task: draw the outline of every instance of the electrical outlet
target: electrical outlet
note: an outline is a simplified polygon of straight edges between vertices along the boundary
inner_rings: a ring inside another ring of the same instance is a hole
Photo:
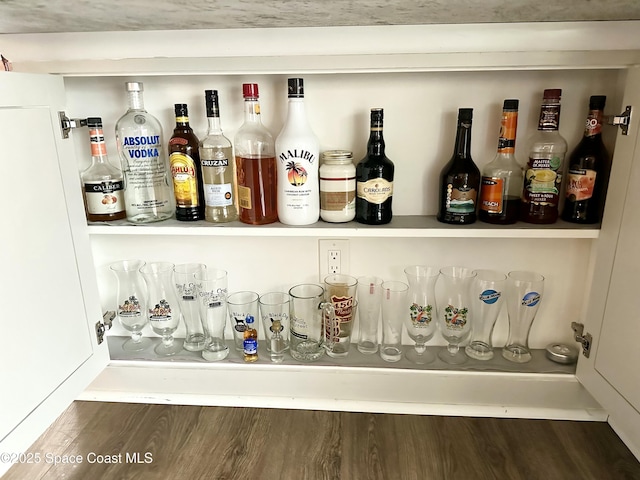
[[[321,283],[327,275],[336,273],[349,274],[349,239],[337,239],[335,240],[325,239],[318,240],[319,250],[319,279]]]

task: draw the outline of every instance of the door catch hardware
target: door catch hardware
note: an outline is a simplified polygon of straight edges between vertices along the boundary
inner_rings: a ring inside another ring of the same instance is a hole
[[[575,341],[582,345],[582,352],[585,357],[589,358],[591,345],[593,340],[592,335],[588,333],[584,334],[584,324],[576,322],[572,322],[570,327],[573,329],[575,336]]]
[[[60,124],[62,132],[62,138],[65,139],[69,138],[69,134],[72,129],[78,128],[82,127],[87,126],[87,119],[69,119],[64,111],[60,111],[58,112]]]
[[[96,323],[95,327],[98,344],[102,344],[103,343],[106,330],[109,330],[112,326],[113,319],[115,318],[116,314],[114,311],[108,311],[103,314],[103,320]]]
[[[628,129],[630,124],[631,112],[632,108],[631,106],[627,106],[624,112],[619,115],[607,116],[607,125],[619,126],[622,130],[622,135],[628,135]]]

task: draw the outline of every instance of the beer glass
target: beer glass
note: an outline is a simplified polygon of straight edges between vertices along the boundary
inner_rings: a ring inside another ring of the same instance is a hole
[[[473,321],[469,344],[465,348],[465,352],[469,357],[479,360],[490,360],[494,355],[491,337],[496,322],[504,301],[504,292],[507,276],[500,272],[492,270],[476,270],[476,276],[472,283],[472,291],[471,295],[472,301]]]
[[[290,307],[290,354],[294,359],[305,362],[315,361],[321,358],[327,350],[333,348],[333,338],[338,335],[339,331],[335,315],[335,310],[331,302],[324,301],[325,290],[322,286],[314,284],[301,284],[293,287],[288,291],[291,298]]]
[[[402,359],[402,333],[403,319],[406,312],[406,308],[408,285],[402,282],[396,281],[387,281],[382,284],[382,314],[383,332],[382,341],[380,349],[380,355],[382,359],[388,362],[396,362]]]
[[[191,351],[202,351],[208,343],[208,339],[205,332],[199,306],[197,301],[195,275],[206,275],[206,265],[198,263],[192,263],[188,264],[182,264],[174,266],[174,280],[181,312],[186,328],[186,337],[184,343],[184,349]]]
[[[225,330],[227,315],[227,271],[215,268],[208,269],[195,273],[196,289],[201,316],[206,335],[209,341],[202,351],[202,357],[209,361],[218,361],[228,357],[229,349],[225,341]]]
[[[289,321],[290,297],[288,293],[280,292],[271,292],[259,296],[259,307],[263,329],[265,336],[265,342],[268,352],[271,352],[271,339],[274,333],[273,327],[274,321],[278,320],[280,325],[279,333],[284,343],[283,349],[288,351],[289,345]]]
[[[346,357],[349,352],[351,337],[356,309],[356,304],[355,299],[356,295],[357,279],[351,276],[342,274],[331,274],[324,278],[325,290],[325,300],[331,302],[335,310],[335,315],[338,326],[338,334],[332,338],[333,342],[333,347],[327,350],[327,354],[332,357],[337,358]]]
[[[259,328],[257,324],[259,316],[259,306],[258,304],[259,296],[256,292],[250,291],[241,291],[230,294],[227,299],[228,312],[232,327],[236,350],[244,352],[244,333],[247,329],[247,321],[248,317],[252,317],[254,323],[252,328]]]
[[[146,314],[146,287],[139,270],[146,264],[140,260],[125,260],[113,263],[109,267],[117,279],[117,291],[116,296],[117,304],[116,313],[121,324],[130,334],[130,338],[124,342],[122,347],[126,351],[139,351],[148,347],[152,343],[149,339],[142,336],[142,329],[147,324],[148,318]]]
[[[358,303],[359,335],[357,347],[360,352],[364,354],[375,354],[378,350],[378,328],[380,319],[380,315],[382,295],[382,286],[383,280],[375,276],[365,276],[358,278],[357,293]]]

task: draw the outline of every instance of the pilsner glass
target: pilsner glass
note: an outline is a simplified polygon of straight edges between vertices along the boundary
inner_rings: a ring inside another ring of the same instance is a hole
[[[433,267],[419,266],[411,266],[404,269],[409,285],[408,302],[408,312],[405,312],[404,321],[409,336],[415,343],[415,347],[406,354],[407,359],[417,364],[427,364],[435,360],[435,355],[427,350],[426,344],[433,336],[437,328],[434,316],[436,312],[435,285],[439,275],[439,270]]]
[[[517,363],[525,363],[531,361],[531,353],[528,346],[528,338],[531,327],[541,301],[544,288],[544,277],[538,273],[522,271],[513,271],[508,274],[507,285],[507,305],[509,320],[509,334],[506,346],[503,348],[502,355],[505,359]]]
[[[443,337],[448,342],[447,349],[439,352],[439,358],[447,364],[460,364],[466,362],[467,358],[459,349],[460,344],[468,337],[471,328],[470,295],[470,285],[477,274],[468,268],[448,266],[440,270],[439,280],[441,284],[438,306],[438,323]]]
[[[465,348],[465,353],[470,357],[479,360],[489,360],[494,356],[491,338],[493,330],[504,301],[504,290],[506,282],[506,277],[503,273],[492,270],[477,270],[475,279],[472,283],[472,301],[473,321],[471,337],[469,343]]]
[[[207,265],[196,263],[176,265],[174,268],[174,281],[176,288],[181,311],[186,327],[186,337],[184,343],[184,349],[191,351],[202,351],[209,342],[204,329],[198,304],[196,294],[196,288],[195,275],[198,274],[202,275],[205,270]]]
[[[365,276],[358,278],[357,295],[358,299],[359,337],[357,347],[360,352],[364,354],[375,354],[378,350],[378,330],[380,318],[383,279],[373,276]]]
[[[211,361],[218,361],[228,357],[229,349],[225,341],[225,330],[227,315],[227,271],[220,269],[208,269],[195,273],[195,279],[198,302],[205,332],[209,342],[202,351],[202,358]]]
[[[403,318],[405,314],[408,288],[407,284],[397,281],[387,281],[382,284],[382,306],[383,336],[380,351],[380,355],[382,359],[388,362],[396,362],[402,359],[402,332]]]
[[[142,336],[142,329],[147,323],[146,306],[145,302],[146,290],[144,282],[139,270],[146,264],[142,260],[123,260],[110,265],[110,269],[115,275],[117,279],[117,292],[116,296],[117,304],[117,316],[122,326],[130,332],[131,338],[123,343],[123,350],[128,351],[140,351],[152,344],[150,340]]]
[[[178,309],[177,300],[172,280],[174,264],[169,262],[155,262],[143,266],[140,271],[147,286],[147,313],[150,325],[154,332],[162,336],[162,341],[154,349],[155,353],[161,356],[171,356],[183,350],[182,342],[175,342],[173,335],[179,324],[180,313]]]

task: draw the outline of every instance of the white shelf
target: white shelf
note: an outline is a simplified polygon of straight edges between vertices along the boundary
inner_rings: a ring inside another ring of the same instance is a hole
[[[280,237],[385,238],[389,237],[402,238],[534,238],[567,239],[594,239],[599,237],[599,225],[577,225],[562,221],[549,225],[536,225],[519,222],[514,225],[500,226],[479,222],[464,226],[449,225],[438,222],[435,216],[395,216],[390,224],[379,226],[373,226],[350,222],[343,224],[320,222],[307,226],[287,226],[279,223],[257,226],[234,222],[226,224],[213,224],[205,221],[189,222],[182,222],[172,219],[152,224],[136,225],[123,221],[100,224],[94,223],[89,225],[88,230],[91,235],[213,236]]]

